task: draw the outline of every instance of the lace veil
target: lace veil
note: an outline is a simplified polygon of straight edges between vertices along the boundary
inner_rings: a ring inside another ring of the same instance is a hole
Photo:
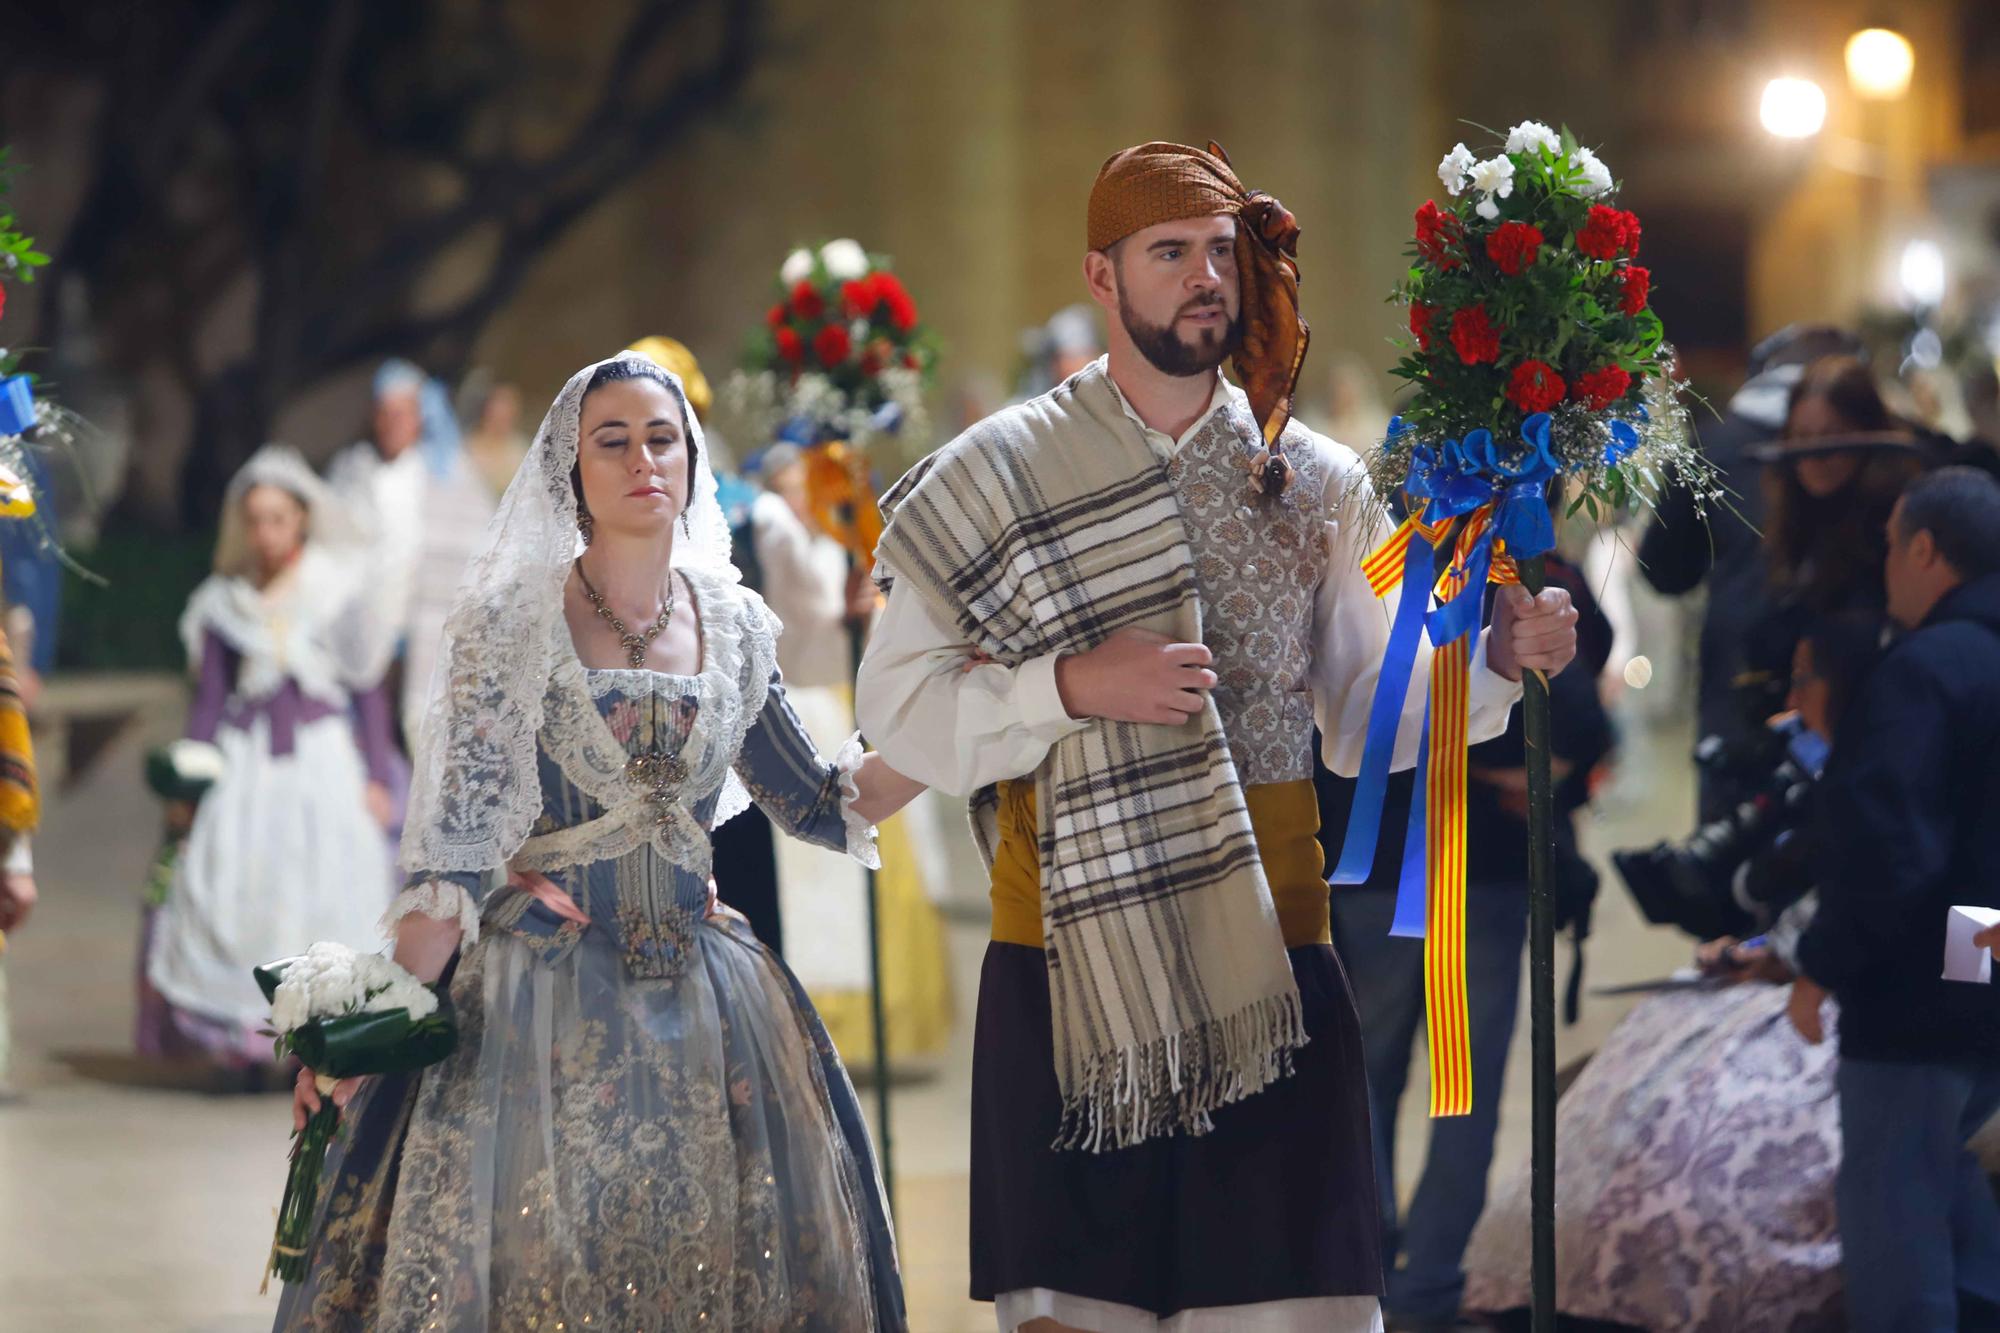
[[[537,737],[573,782],[607,805],[627,800],[623,753],[605,745],[608,736],[586,693],[563,612],[564,585],[582,546],[571,476],[578,457],[581,403],[599,363],[577,372],[557,395],[462,581],[451,613],[419,732],[401,863],[410,870],[488,872],[505,865],[527,839],[542,807]],[[730,557],[730,537],[701,428],[679,378],[642,355],[627,352],[613,358],[666,385],[681,403],[697,463],[685,530],[675,532],[673,564],[707,593],[736,589],[741,579]],[[724,775],[717,824],[745,808],[748,796],[732,772]],[[711,597],[704,610],[704,638],[728,628],[707,615],[722,603]]]

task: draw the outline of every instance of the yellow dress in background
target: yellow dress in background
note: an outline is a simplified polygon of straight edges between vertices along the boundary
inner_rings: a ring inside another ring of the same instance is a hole
[[[869,985],[866,874],[847,857],[792,839],[780,839],[776,847],[786,961],[805,987],[841,1057],[859,1074],[865,1074],[875,1057]],[[878,846],[883,867],[877,874],[886,1023],[892,1062],[924,1059],[941,1053],[949,1042],[955,1015],[943,918],[929,896],[909,817],[899,814],[880,824]],[[788,686],[786,695],[822,753],[832,755],[854,730],[850,688],[837,686]]]

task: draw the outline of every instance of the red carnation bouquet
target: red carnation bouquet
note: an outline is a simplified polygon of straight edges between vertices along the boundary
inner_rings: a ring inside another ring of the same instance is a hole
[[[1615,205],[1616,185],[1607,167],[1569,132],[1524,121],[1483,161],[1461,143],[1438,166],[1446,199],[1428,201],[1416,212],[1411,269],[1393,297],[1408,306],[1407,353],[1393,371],[1416,389],[1370,468],[1381,494],[1403,488],[1413,465],[1441,485],[1470,474],[1501,482],[1517,476],[1524,456],[1533,456],[1543,474],[1561,473],[1575,496],[1571,509],[1588,506],[1594,515],[1629,507],[1654,493],[1667,472],[1689,483],[1704,500],[1717,496],[1713,475],[1691,443],[1670,347],[1650,303],[1651,275],[1639,262],[1643,230],[1638,216]],[[1490,446],[1498,467],[1484,464]]]
[[[742,371],[723,387],[723,406],[737,437],[765,442],[783,435],[806,445],[825,438],[860,442],[875,434],[909,432],[922,436],[923,392],[935,371],[936,341],[921,323],[918,307],[885,257],[870,254],[854,239],[836,239],[816,247],[795,249],[781,267],[770,307],[747,341]]]

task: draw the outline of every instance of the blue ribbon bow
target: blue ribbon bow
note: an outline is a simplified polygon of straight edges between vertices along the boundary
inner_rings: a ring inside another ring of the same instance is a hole
[[[1428,612],[1436,550],[1421,534],[1412,533],[1406,550],[1399,601],[1372,704],[1357,787],[1339,860],[1328,880],[1335,884],[1363,884],[1372,870],[1396,738],[1415,663],[1419,622],[1435,648],[1443,647],[1479,630],[1495,541],[1504,539],[1509,556],[1524,558],[1545,553],[1554,547],[1553,519],[1546,500],[1547,485],[1563,471],[1550,447],[1550,415],[1538,412],[1523,420],[1520,433],[1527,450],[1511,461],[1502,458],[1491,431],[1480,427],[1440,446],[1413,444],[1406,490],[1413,499],[1428,501],[1424,519],[1433,524],[1493,504],[1494,519],[1463,555],[1466,584],[1451,601]],[[1427,777],[1430,755],[1431,721],[1427,702],[1420,739],[1415,790],[1406,835],[1391,935],[1420,938],[1426,930],[1424,876]],[[1398,416],[1389,425],[1391,442],[1412,428]]]

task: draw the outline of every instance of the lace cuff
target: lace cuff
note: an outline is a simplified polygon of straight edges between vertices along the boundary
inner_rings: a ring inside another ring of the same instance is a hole
[[[379,925],[385,937],[393,941],[398,923],[406,916],[420,914],[437,920],[456,921],[461,931],[461,949],[468,948],[478,939],[479,909],[471,894],[461,886],[446,880],[431,880],[409,886],[399,893],[381,919]]]
[[[832,761],[833,767],[839,776],[841,791],[841,811],[846,830],[846,851],[853,860],[868,868],[879,869],[881,865],[877,844],[877,831],[874,825],[854,812],[851,806],[861,795],[854,777],[866,755],[858,730],[846,741]]]

